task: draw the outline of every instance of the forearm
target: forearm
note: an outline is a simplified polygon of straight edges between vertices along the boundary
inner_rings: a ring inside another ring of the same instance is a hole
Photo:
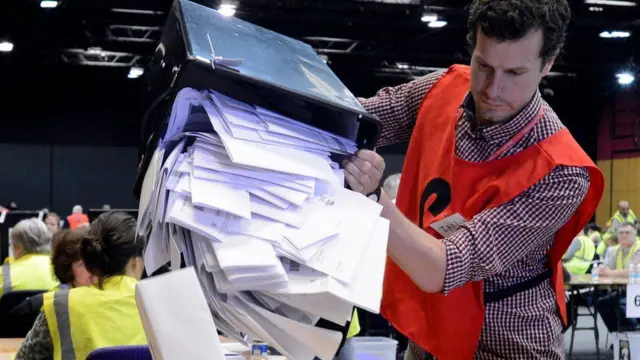
[[[391,224],[388,245],[388,254],[393,260],[413,281],[422,291],[433,293],[442,291],[446,272],[446,249],[443,242],[430,235],[415,225],[402,214],[389,197],[383,190],[380,201],[383,206],[382,216],[388,219]]]

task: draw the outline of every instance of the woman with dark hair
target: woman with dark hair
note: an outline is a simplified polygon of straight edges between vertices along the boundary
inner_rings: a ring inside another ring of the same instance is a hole
[[[61,360],[72,359],[84,359],[94,350],[105,347],[146,344],[147,342],[135,301],[135,286],[143,272],[142,243],[136,241],[135,233],[136,225],[135,221],[130,215],[120,212],[109,212],[101,215],[93,222],[82,240],[81,247],[82,258],[87,269],[95,278],[95,284],[87,287],[79,287],[45,294],[43,309],[16,356],[16,360],[47,359]]]

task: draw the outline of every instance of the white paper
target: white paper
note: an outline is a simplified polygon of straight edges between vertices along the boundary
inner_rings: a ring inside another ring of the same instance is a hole
[[[224,352],[219,340],[216,327],[213,321],[205,298],[193,268],[188,268],[139,281],[136,287],[136,300],[146,334],[154,359],[167,360],[180,359],[203,360],[224,360]]]

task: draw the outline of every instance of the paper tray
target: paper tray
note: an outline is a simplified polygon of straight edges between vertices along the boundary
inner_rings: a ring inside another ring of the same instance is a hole
[[[139,197],[143,179],[152,154],[165,131],[167,119],[175,96],[181,88],[190,87],[201,90],[212,89],[244,102],[255,104],[318,128],[355,141],[359,148],[373,149],[382,130],[379,120],[365,111],[355,98],[309,45],[232,17],[224,17],[214,10],[185,0],[176,0],[166,22],[161,40],[152,60],[149,71],[149,95],[153,102],[144,119],[142,133],[146,146],[134,189],[134,196]],[[220,62],[212,62],[212,54],[223,59],[242,59],[240,66],[229,66]]]

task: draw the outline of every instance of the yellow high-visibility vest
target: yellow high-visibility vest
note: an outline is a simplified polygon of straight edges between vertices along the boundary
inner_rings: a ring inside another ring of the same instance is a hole
[[[48,293],[44,295],[43,309],[46,317],[53,345],[54,355],[54,360],[84,360],[94,350],[106,347],[134,345],[146,345],[147,341],[136,304],[135,297],[135,287],[137,280],[127,276],[115,276],[105,279],[102,290],[96,286],[82,287]]]
[[[350,338],[354,336],[358,335],[361,329],[360,327],[358,315],[357,310],[355,307],[354,309],[351,322],[350,321],[350,326],[347,333],[347,338]]]
[[[622,249],[620,245],[616,245],[613,250],[613,253],[616,260],[616,270],[625,270],[629,266],[629,262],[633,259],[637,250],[637,243],[631,247],[629,252],[626,257],[622,255]]]
[[[634,224],[637,218],[633,211],[629,209],[629,212],[626,218],[622,216],[622,215],[618,210],[607,223],[607,227],[610,227],[613,223],[613,219],[617,220],[619,224],[622,224],[626,222]]]
[[[593,242],[590,237],[583,235],[578,237],[581,244],[580,248],[569,261],[565,263],[566,269],[572,274],[580,275],[586,273],[594,258],[596,251],[595,246]]]
[[[49,255],[45,254],[27,254],[14,261],[0,266],[0,295],[11,291],[28,290],[49,290],[53,289],[59,285],[53,273],[53,269]]]

